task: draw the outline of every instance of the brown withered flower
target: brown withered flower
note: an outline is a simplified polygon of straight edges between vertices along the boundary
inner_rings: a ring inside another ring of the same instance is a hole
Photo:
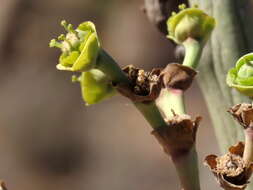
[[[162,88],[168,88],[172,89],[185,90],[189,88],[197,72],[189,67],[184,66],[180,64],[174,63],[169,63],[164,69],[156,68],[151,71],[144,71],[143,69],[137,68],[132,65],[130,65],[122,69],[124,71],[131,83],[130,86],[120,85],[116,86],[117,90],[124,96],[129,98],[135,102],[148,102],[156,99],[159,95]]]
[[[219,157],[215,155],[210,155],[205,158],[205,166],[206,164],[215,176],[218,182],[223,189],[228,190],[241,190],[245,189],[249,181],[248,181],[252,173],[253,165],[252,163],[249,164],[244,161],[243,157],[244,147],[244,143],[240,142],[238,144],[229,148],[229,152],[228,153],[224,155]]]
[[[197,72],[193,69],[192,68],[175,63],[171,63],[166,66],[161,73],[160,77],[162,78],[163,83],[164,87],[175,89],[183,90],[184,91],[188,89],[191,85],[195,76],[196,76]]]
[[[252,104],[244,103],[240,104],[238,104],[230,108],[228,111],[245,129],[253,125],[253,108]]]
[[[116,87],[121,94],[131,99],[132,101],[137,102],[148,102],[154,100],[159,96],[161,88],[161,83],[159,79],[159,76],[161,72],[161,69],[153,69],[151,72],[142,70],[144,69],[137,68],[132,65],[130,65],[124,68],[123,69],[123,70],[129,79],[131,83],[130,86],[116,86]]]
[[[156,138],[162,146],[165,152],[173,157],[188,153],[194,145],[195,144],[196,134],[199,124],[201,117],[196,117],[195,121],[191,119],[191,116],[187,115],[178,115],[174,113],[174,116],[166,121],[167,125],[167,126],[162,127],[153,131],[152,133]]]

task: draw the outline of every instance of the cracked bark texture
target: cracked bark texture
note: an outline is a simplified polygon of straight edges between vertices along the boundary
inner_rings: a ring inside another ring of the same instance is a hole
[[[238,103],[249,102],[247,98],[230,88],[226,84],[226,74],[229,69],[234,66],[235,62],[244,54],[250,51],[253,44],[252,39],[248,38],[252,30],[251,24],[249,19],[251,15],[250,10],[252,7],[252,2],[249,0],[235,1],[237,0],[188,0],[191,5],[197,4],[211,15],[215,17],[217,25],[205,49],[200,62],[198,82],[201,88],[209,110],[213,123],[214,128],[217,136],[221,151],[224,153],[229,146],[239,141],[243,141],[244,138],[243,131],[233,119],[233,118],[226,113],[226,110],[231,106]]]

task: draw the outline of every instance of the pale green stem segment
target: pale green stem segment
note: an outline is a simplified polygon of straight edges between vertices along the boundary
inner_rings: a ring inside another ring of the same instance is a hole
[[[142,114],[152,127],[154,129],[158,129],[158,128],[166,126],[166,124],[160,112],[155,103],[155,102],[151,101],[153,102],[145,103],[134,103],[134,104],[137,108]]]
[[[193,68],[193,69],[197,67],[202,54],[203,46],[200,42],[192,38],[188,38],[183,44],[185,48],[185,57],[183,63],[184,66],[187,66]]]
[[[130,82],[127,77],[119,66],[114,59],[103,50],[101,50],[98,59],[96,67],[100,70],[104,72],[106,74],[111,77],[112,82],[116,83],[117,84],[129,84]],[[154,101],[150,101],[152,102],[143,103],[139,103],[133,102],[136,107],[142,114],[149,123],[153,129],[157,129],[159,127],[165,126],[166,124]]]
[[[106,74],[107,76],[111,77],[112,82],[115,83],[120,83],[129,84],[130,82],[127,77],[122,70],[118,65],[114,59],[107,53],[102,49],[99,53],[98,59],[97,61],[96,68],[100,70]]]
[[[200,190],[199,172],[198,169],[198,158],[195,146],[195,144],[190,151],[184,154],[180,155],[171,155],[173,161],[177,171],[183,189],[186,190]],[[158,103],[159,107],[163,113],[167,118],[171,118],[173,116],[172,109],[177,114],[185,114],[184,94],[182,90],[170,89],[163,89],[161,93],[161,98]]]
[[[185,112],[184,96],[183,91],[174,89],[162,89],[159,99],[157,102],[158,105],[161,110],[162,113],[168,118],[169,118],[173,117],[173,112],[175,112],[177,114],[184,114]]]
[[[245,146],[243,155],[243,159],[246,163],[250,164],[253,160],[253,129],[250,127],[244,130],[245,136]]]
[[[179,177],[181,182],[182,188],[185,190],[200,190],[200,185],[198,165],[198,157],[195,144],[190,151],[182,155],[172,155],[172,159],[174,163]],[[177,114],[185,114],[184,92],[182,90],[174,89],[165,89],[162,95],[160,100],[159,107],[167,118],[171,118],[173,115],[172,110]],[[198,65],[202,52],[203,47],[200,42],[192,38],[188,38],[183,44],[185,48],[185,57],[182,65],[195,69]]]
[[[173,162],[176,168],[183,190],[200,190],[199,174],[198,167],[198,158],[197,153],[195,147],[194,147],[189,151],[191,152],[185,153],[187,154],[172,157]]]

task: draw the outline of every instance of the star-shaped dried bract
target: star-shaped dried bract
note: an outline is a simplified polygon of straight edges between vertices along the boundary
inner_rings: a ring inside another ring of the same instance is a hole
[[[243,159],[244,145],[241,141],[238,144],[229,148],[229,152],[228,153],[224,155],[219,157],[215,155],[210,155],[206,157],[205,162],[205,166],[206,164],[215,176],[218,182],[223,189],[228,190],[242,190],[246,188],[249,181],[248,181],[252,173],[253,166],[252,162],[251,164],[246,163]]]
[[[122,85],[117,85],[116,87],[119,92],[124,96],[128,97],[130,99],[134,102],[147,102],[155,100],[159,95],[161,90],[161,83],[159,80],[159,76],[161,72],[161,69],[153,69],[151,72],[145,71],[142,69],[137,68],[132,65],[130,65],[124,68],[123,69],[123,70],[129,79],[131,83],[131,85],[130,86]]]
[[[240,124],[241,125],[246,129],[249,127],[252,127],[253,123],[253,108],[252,104],[244,103],[240,104],[238,104],[230,108],[228,111]]]
[[[199,123],[202,117],[198,117],[192,121],[191,116],[187,115],[176,115],[175,113],[173,118],[167,120],[167,126],[165,126],[153,131],[152,133],[157,139],[162,146],[165,152],[173,157],[179,156],[187,153],[191,150],[195,143],[197,128],[198,130]]]

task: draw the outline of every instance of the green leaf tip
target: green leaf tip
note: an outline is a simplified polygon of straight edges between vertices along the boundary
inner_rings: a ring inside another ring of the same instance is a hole
[[[230,69],[227,74],[227,78],[226,81],[229,87],[232,87],[239,91],[241,93],[247,96],[252,98],[253,96],[253,53],[250,53],[243,56],[236,62],[235,67]]]
[[[64,19],[61,24],[67,32],[67,35],[61,34],[57,39],[52,39],[49,44],[49,47],[54,47],[60,49],[62,53],[60,56],[58,65],[56,67],[57,69],[66,71],[81,72],[87,71],[95,67],[97,58],[100,50],[100,43],[97,34],[95,26],[91,21],[81,23],[75,30],[72,24],[67,23]]]
[[[80,82],[83,100],[86,102],[86,105],[90,105],[99,103],[104,100],[109,98],[116,94],[116,91],[112,85],[110,79],[101,71],[97,69],[90,69],[92,70],[86,72],[82,72],[81,76],[79,77],[72,77],[72,81],[74,79],[75,82]]]
[[[208,38],[215,26],[215,19],[212,17],[208,15],[203,11],[198,8],[199,7],[195,5],[191,8],[187,8],[185,4],[181,4],[180,6],[179,4],[179,11],[178,13],[172,12],[172,16],[168,19],[167,23],[168,31],[169,35],[167,37],[172,40],[179,44],[181,44],[188,38],[192,38],[201,42],[205,42]]]

